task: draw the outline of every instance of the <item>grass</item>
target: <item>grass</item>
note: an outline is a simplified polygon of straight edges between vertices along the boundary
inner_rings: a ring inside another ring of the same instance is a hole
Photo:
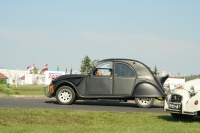
[[[200,118],[196,117],[191,121],[176,121],[168,114],[143,113],[123,112],[105,112],[83,111],[79,111],[57,110],[50,110],[38,109],[40,110],[32,109],[0,109],[0,131],[3,133],[13,133],[11,132],[18,133],[52,133],[56,132],[79,133],[113,133],[156,133],[169,133],[167,132],[174,133],[178,132],[185,133],[190,132],[195,133],[199,132],[200,128],[199,126],[200,122],[199,123]]]
[[[12,90],[17,92],[21,95],[44,95],[44,88],[43,90],[44,85],[18,85],[17,87],[14,85],[10,85],[10,87]]]
[[[13,89],[43,89],[44,85],[16,85],[18,86],[14,85],[10,85],[10,88]]]

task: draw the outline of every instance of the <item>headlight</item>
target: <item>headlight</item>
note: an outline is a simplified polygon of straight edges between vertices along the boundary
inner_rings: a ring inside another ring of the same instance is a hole
[[[190,92],[193,96],[195,92],[194,87],[195,86],[191,86],[190,88]]]

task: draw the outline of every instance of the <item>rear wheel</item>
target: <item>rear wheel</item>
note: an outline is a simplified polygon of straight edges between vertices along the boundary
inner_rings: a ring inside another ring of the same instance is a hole
[[[151,107],[154,103],[155,98],[146,97],[143,97],[139,98],[135,98],[135,101],[138,106],[142,108],[147,108]]]
[[[73,89],[71,87],[67,86],[63,86],[59,88],[56,93],[56,97],[57,101],[61,104],[66,105],[72,104],[75,100],[75,93]]]
[[[193,118],[193,115],[189,115],[181,114],[171,113],[172,117],[177,120],[189,120]]]

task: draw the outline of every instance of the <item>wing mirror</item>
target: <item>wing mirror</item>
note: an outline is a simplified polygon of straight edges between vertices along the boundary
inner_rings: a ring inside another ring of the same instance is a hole
[[[92,75],[92,70],[90,70],[89,73],[89,75]]]

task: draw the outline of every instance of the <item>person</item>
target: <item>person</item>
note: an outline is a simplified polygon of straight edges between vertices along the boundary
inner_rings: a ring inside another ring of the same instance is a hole
[[[96,70],[95,75],[103,76],[102,75],[104,74],[100,71]]]
[[[112,76],[112,69],[110,69],[109,68],[110,74],[109,76]]]

